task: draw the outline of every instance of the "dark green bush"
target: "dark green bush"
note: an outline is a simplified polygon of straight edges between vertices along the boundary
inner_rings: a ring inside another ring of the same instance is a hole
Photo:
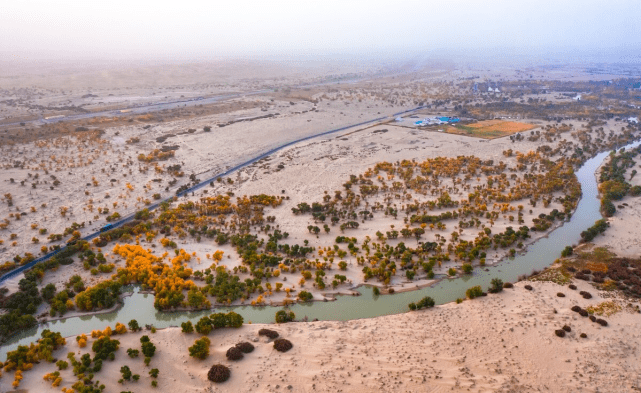
[[[277,351],[282,352],[286,352],[291,349],[294,345],[288,340],[284,339],[280,338],[282,339],[276,339],[274,342],[274,347]]]
[[[249,353],[253,352],[254,348],[253,344],[252,344],[248,342],[242,342],[237,344],[236,343],[236,347],[242,351],[244,353]]]
[[[226,382],[229,378],[231,373],[229,368],[223,365],[219,364],[214,364],[210,369],[208,373],[208,379],[213,382],[218,383]]]
[[[243,353],[238,347],[234,346],[234,347],[229,348],[226,353],[226,356],[228,360],[230,360],[235,361],[240,360],[244,357]]]

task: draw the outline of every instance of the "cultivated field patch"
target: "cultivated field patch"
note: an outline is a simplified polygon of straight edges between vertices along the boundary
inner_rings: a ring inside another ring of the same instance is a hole
[[[518,122],[499,120],[487,120],[470,124],[450,126],[445,130],[449,133],[472,136],[487,139],[492,139],[530,130],[535,128],[536,126],[531,124]]]

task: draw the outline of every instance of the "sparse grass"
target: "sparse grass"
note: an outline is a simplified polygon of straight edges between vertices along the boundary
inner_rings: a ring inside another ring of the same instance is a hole
[[[568,285],[571,281],[571,274],[565,271],[560,267],[550,267],[538,274],[529,278],[528,280],[531,281],[552,282],[561,285]]]
[[[537,127],[531,124],[509,121],[497,120],[488,120],[466,125],[447,126],[446,132],[454,134],[458,134],[472,136],[487,139],[492,139],[530,130]]]
[[[602,316],[610,316],[622,310],[622,307],[614,301],[606,301],[593,306],[585,307],[589,314],[594,314]]]
[[[560,270],[569,276],[573,274],[572,267],[574,272],[588,269],[593,272],[597,272],[608,273],[608,264],[616,255],[604,247],[597,247],[590,251],[576,253],[574,257],[564,258],[560,260],[562,266]]]

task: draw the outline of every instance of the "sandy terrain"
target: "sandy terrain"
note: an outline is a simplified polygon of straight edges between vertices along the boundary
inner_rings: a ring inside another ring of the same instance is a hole
[[[553,392],[631,392],[640,387],[638,357],[641,346],[641,336],[637,329],[641,316],[622,299],[613,299],[623,306],[623,311],[605,318],[610,325],[602,327],[569,310],[574,305],[585,307],[607,300],[586,282],[578,282],[576,291],[551,283],[532,283],[533,291],[526,291],[521,282],[497,295],[405,314],[344,322],[291,323],[279,326],[270,326],[294,344],[293,350],[280,354],[263,338],[258,338],[257,331],[266,325],[245,325],[239,329],[218,330],[211,333],[210,357],[203,361],[190,358],[187,349],[199,335],[181,333],[179,328],[114,336],[122,343],[113,362],[107,361],[95,378],[107,386],[106,391],[133,390],[140,392],[181,390],[187,392],[277,392],[282,391],[305,392],[360,392],[379,391],[400,392],[437,391],[508,392],[536,391]],[[30,392],[58,391],[40,377],[56,369],[52,364],[41,363],[26,373],[20,388]],[[129,359],[124,350],[139,347],[139,336],[147,333],[158,348],[149,368],[143,365],[141,359]],[[216,363],[228,364],[232,371],[229,382],[218,385],[206,381],[207,368]],[[251,341],[257,348],[238,362],[226,361],[226,349],[241,341]],[[121,365],[127,365],[142,377],[139,381],[117,385]],[[84,351],[79,349],[74,338],[69,338],[66,346],[53,355],[63,359],[69,350],[75,352],[77,360]],[[158,389],[151,388],[147,373],[150,368],[159,368]],[[63,386],[69,386],[75,379],[70,369],[62,372]],[[569,325],[572,331],[563,338],[555,337],[554,330]],[[588,301],[577,294],[581,289],[596,295]],[[12,379],[6,374],[0,384],[5,390]],[[566,298],[557,297],[556,292],[565,292]],[[580,333],[586,333],[588,338],[579,338]]]
[[[579,90],[589,92],[591,80],[609,80],[617,75],[614,69],[595,75],[582,67],[503,69],[420,69],[408,73],[385,64],[367,67],[338,64],[313,69],[242,63],[237,70],[234,64],[163,67],[71,70],[62,65],[53,79],[27,70],[7,74],[0,102],[0,123],[4,121],[232,92],[270,88],[272,92],[225,101],[225,109],[194,107],[175,112],[86,121],[87,131],[39,136],[36,142],[21,143],[12,132],[37,132],[29,126],[0,127],[0,225],[0,264],[26,252],[37,256],[71,238],[73,221],[80,236],[102,227],[115,212],[124,217],[198,179],[203,180],[274,147],[305,136],[427,104],[420,116],[451,115],[488,119],[511,118],[536,126],[515,143],[506,137],[489,141],[402,126],[391,119],[384,124],[356,128],[293,145],[175,202],[172,206],[209,196],[266,194],[286,197],[281,206],[266,210],[280,230],[288,232],[287,245],[307,242],[316,249],[306,258],[323,260],[320,248],[333,246],[336,235],[356,237],[360,248],[366,241],[397,246],[401,241],[418,248],[418,238],[376,239],[375,233],[405,226],[403,206],[436,198],[425,190],[408,196],[381,193],[362,200],[372,207],[390,197],[387,207],[400,207],[398,219],[376,211],[373,219],[357,217],[360,227],[343,232],[335,226],[314,236],[307,226],[324,225],[308,215],[291,213],[301,203],[321,202],[343,188],[350,175],[362,175],[379,162],[466,156],[506,163],[510,188],[529,173],[541,173],[540,165],[517,170],[517,152],[541,151],[553,160],[572,157],[579,147],[590,155],[625,134],[639,132],[628,125],[623,115],[639,113],[640,99],[631,92],[625,106],[611,97],[585,104],[573,100],[574,91],[554,84],[580,81]],[[587,282],[579,281],[577,291],[551,283],[533,282],[534,291],[526,291],[522,282],[499,294],[417,312],[346,322],[300,322],[272,327],[294,343],[294,349],[282,355],[256,333],[261,325],[212,332],[211,354],[205,362],[189,358],[187,349],[198,336],[181,333],[179,328],[117,336],[122,344],[114,362],[107,362],[95,379],[106,385],[105,391],[174,391],[196,392],[429,391],[519,392],[524,391],[574,392],[641,391],[638,360],[640,344],[638,302],[615,298],[622,311],[608,317],[609,327],[601,327],[569,310],[574,305],[586,306],[612,300],[613,292],[599,293]],[[641,213],[638,198],[625,197],[606,234],[594,240],[622,256],[638,257],[641,251],[636,229]],[[196,240],[175,233],[166,236],[194,256],[185,265],[202,271],[214,263],[208,255],[223,250],[222,266],[242,267],[241,257],[230,244],[219,245],[211,239]],[[366,282],[356,254],[346,256],[347,270],[327,269],[329,274],[344,273],[348,280],[336,288],[318,289],[312,280],[303,286],[318,300]],[[73,274],[81,275],[87,287],[109,278],[111,273],[92,273],[77,262],[46,273],[39,286],[54,283],[59,291]],[[463,182],[458,178],[441,177],[438,184],[458,201],[466,201],[470,191],[487,183],[487,175],[471,176]],[[447,221],[447,229],[426,229],[422,242],[453,236],[472,241],[482,227],[459,228],[460,220]],[[60,391],[41,378],[55,367],[43,363],[26,372],[20,388],[27,392]],[[140,335],[148,333],[158,349],[150,367],[126,356],[126,348],[138,348]],[[424,271],[411,281],[399,270],[386,285],[374,277],[366,283],[399,290],[430,283]],[[558,192],[550,196],[550,206],[531,206],[526,197],[511,204],[524,204],[524,225],[554,208],[562,210]],[[257,349],[238,363],[225,360],[225,349],[240,341],[252,341]],[[228,364],[232,370],[231,380],[219,386],[206,381],[207,370],[214,363]],[[508,206],[491,225],[493,234],[519,224],[508,219]],[[283,272],[279,279],[287,289],[301,290],[300,273]],[[118,385],[119,368],[126,363],[142,380]],[[165,251],[159,237],[134,240],[158,256]],[[91,348],[80,349],[72,337],[54,356],[63,360],[69,350],[81,355]],[[165,160],[143,162],[137,157],[159,150],[175,152]],[[108,262],[124,268],[126,260],[112,253],[114,241],[102,249]],[[487,263],[497,262],[508,252],[508,248],[488,249]],[[455,258],[433,268],[438,275],[463,263]],[[149,367],[159,368],[158,389],[150,388]],[[282,302],[285,293],[266,294],[265,304]],[[10,391],[12,372],[0,379],[0,391]],[[66,369],[61,387],[70,387],[76,378]],[[573,330],[562,339],[553,334],[565,324]],[[50,307],[44,302],[35,315],[44,321]],[[2,285],[12,292],[17,290],[20,276]],[[546,231],[536,232],[523,246],[561,224],[557,221]],[[260,223],[252,228],[261,240],[268,238]],[[602,116],[591,122],[586,113],[599,110]],[[580,289],[595,295],[588,301],[579,296]],[[352,77],[356,81],[342,84],[324,84]],[[61,240],[47,241],[48,235],[65,233]],[[482,91],[489,85],[500,87],[500,93]],[[478,83],[482,93],[472,94],[473,84]],[[310,88],[294,89],[292,85],[313,84]],[[639,175],[630,183],[641,184]]]
[[[625,257],[638,258],[641,254],[641,238],[638,232],[638,223],[641,222],[641,202],[638,197],[628,195],[619,201],[615,201],[617,206],[617,210],[614,216],[608,219],[610,226],[606,232],[594,239],[593,243],[599,246],[605,246],[611,251],[620,256]],[[635,160],[636,164],[634,167],[626,169],[625,174],[625,178],[631,186],[636,186],[641,185],[641,178],[637,175],[631,177],[632,170],[641,171],[641,160],[638,155]]]

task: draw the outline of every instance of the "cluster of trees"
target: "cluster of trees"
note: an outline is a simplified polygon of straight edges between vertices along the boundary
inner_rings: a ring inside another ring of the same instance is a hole
[[[207,335],[213,330],[227,327],[240,328],[244,321],[242,316],[232,311],[228,313],[216,313],[201,318],[194,327],[197,333]],[[183,330],[187,332],[190,324],[183,327]]]
[[[431,297],[427,296],[415,303],[413,302],[408,304],[408,306],[411,311],[423,309],[421,308],[429,308],[434,307],[435,303],[435,302]]]
[[[108,280],[99,283],[92,287],[90,287],[76,295],[75,300],[76,307],[80,310],[85,311],[90,311],[113,307],[118,300],[122,286],[121,282],[117,280]]]
[[[601,233],[605,232],[605,230],[609,227],[609,223],[604,219],[600,219],[602,220],[597,220],[593,226],[584,231],[580,234],[582,239],[580,240],[583,242],[588,242],[592,241],[595,237]]]
[[[41,361],[46,361],[52,363],[56,361],[53,357],[52,352],[65,345],[66,341],[59,332],[52,332],[47,329],[41,333],[41,337],[36,343],[32,343],[28,346],[19,346],[16,350],[7,352],[7,357],[4,363],[4,371],[11,371],[16,370],[15,377],[13,384],[14,389],[18,387],[22,378],[22,372],[29,370],[37,363]],[[52,380],[55,382],[58,376]]]
[[[290,311],[289,312],[285,310],[280,310],[276,312],[275,317],[275,322],[278,323],[285,323],[289,322],[294,321],[295,317],[295,316],[294,312]]]
[[[144,162],[150,163],[150,162],[167,160],[175,156],[175,152],[172,150],[166,151],[162,151],[158,149],[155,149],[146,155],[142,153],[137,156],[138,160]]]
[[[611,152],[609,161],[603,167],[599,179],[599,190],[602,194],[601,201],[601,211],[605,217],[612,217],[616,211],[616,207],[612,201],[617,201],[622,199],[627,195],[637,196],[641,195],[641,186],[633,186],[627,181],[632,179],[638,173],[634,169],[631,171],[630,178],[626,180],[626,174],[627,170],[635,165],[635,159],[641,151],[641,147],[627,151]]]

